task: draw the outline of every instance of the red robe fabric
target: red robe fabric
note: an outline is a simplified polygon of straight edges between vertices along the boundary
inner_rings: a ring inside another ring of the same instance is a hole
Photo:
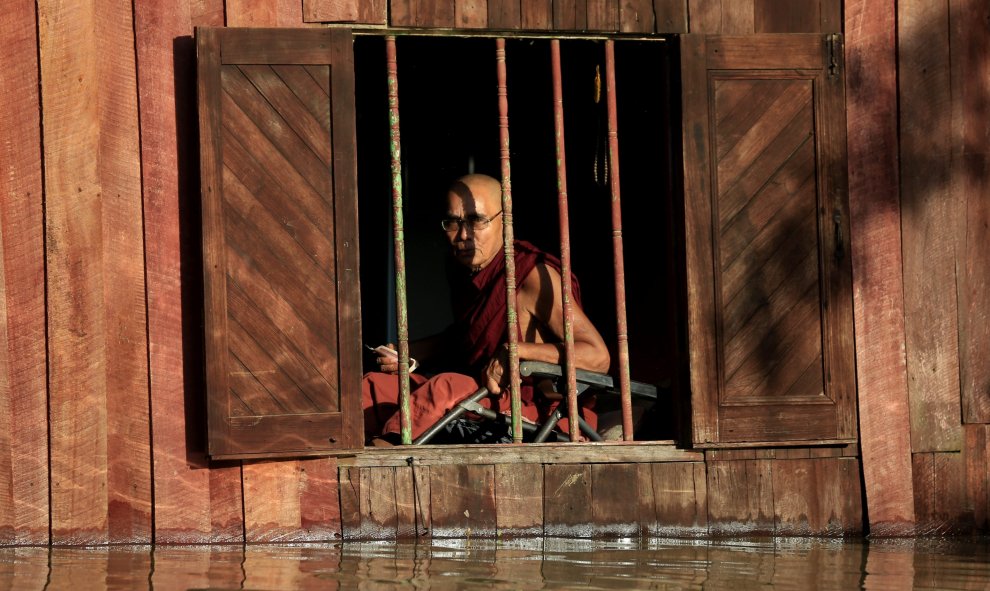
[[[460,401],[478,390],[482,385],[475,379],[495,352],[506,340],[505,256],[501,251],[492,262],[474,276],[462,269],[456,269],[450,278],[455,319],[451,337],[459,340],[456,349],[464,357],[458,363],[468,374],[445,372],[428,379],[418,374],[410,375],[412,435],[415,439]],[[400,433],[397,375],[372,372],[363,377],[363,402],[366,437]],[[517,288],[537,265],[545,264],[560,272],[560,260],[525,241],[514,241],[515,273]],[[540,398],[534,399],[533,387],[525,379],[521,391],[523,416],[532,421],[539,421],[546,417],[557,404]],[[501,412],[508,412],[511,404],[508,387],[501,394],[484,399],[481,403],[489,409],[496,405]],[[571,274],[573,301],[580,306],[580,291],[576,278]],[[597,418],[586,408],[583,415],[594,428]],[[566,431],[567,426],[565,418],[558,427]]]

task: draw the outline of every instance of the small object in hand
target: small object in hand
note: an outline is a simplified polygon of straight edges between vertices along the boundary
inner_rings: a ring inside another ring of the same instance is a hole
[[[382,356],[398,361],[398,352],[391,348],[384,345],[373,347],[365,345],[366,348]],[[418,368],[418,363],[415,359],[411,358],[409,360],[409,372],[412,373]]]

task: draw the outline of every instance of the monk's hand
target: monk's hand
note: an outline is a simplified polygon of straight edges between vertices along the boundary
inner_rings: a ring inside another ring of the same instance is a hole
[[[381,346],[375,350],[379,353],[376,359],[379,367],[379,371],[384,373],[395,374],[399,372],[399,362],[397,354],[393,356],[391,353],[381,351]],[[384,346],[384,348],[394,352],[398,350],[394,343],[389,343]]]
[[[508,350],[506,346],[501,346],[496,353],[489,361],[483,372],[482,380],[489,391],[494,394],[500,394],[504,386],[508,385],[509,381],[508,360]]]

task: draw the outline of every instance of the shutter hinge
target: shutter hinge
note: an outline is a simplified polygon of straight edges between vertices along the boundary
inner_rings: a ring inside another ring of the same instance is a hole
[[[838,52],[842,52],[841,37],[839,34],[834,33],[827,35],[828,77],[833,78],[837,77],[839,73],[839,57]]]

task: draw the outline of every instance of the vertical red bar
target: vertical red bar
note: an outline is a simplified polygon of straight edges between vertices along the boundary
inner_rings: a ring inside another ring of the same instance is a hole
[[[518,353],[518,322],[516,308],[516,292],[513,223],[511,188],[507,86],[505,47],[505,38],[496,38],[496,54],[501,172],[503,231],[506,279],[507,307],[507,338],[509,358],[512,434],[514,443],[522,443],[522,436],[520,386],[520,373]]]
[[[569,218],[566,172],[566,157],[564,135],[564,119],[559,40],[553,39],[551,43],[552,76],[554,108],[554,124],[556,151],[556,167],[558,191],[558,204],[560,235],[561,280],[563,305],[565,356],[569,433],[571,441],[578,441],[580,434],[578,415],[578,407],[573,325],[573,314],[570,257]]]
[[[627,441],[633,440],[633,432],[627,326],[622,234],[618,138],[617,131],[617,111],[615,73],[614,40],[606,40],[606,85],[608,120],[608,132],[610,176],[612,204],[613,247],[614,259],[617,340],[619,361],[619,372],[623,433],[623,439]]]
[[[400,136],[396,48],[394,36],[387,36],[386,41],[386,51],[392,187],[393,225],[393,243],[395,274],[396,316],[397,321],[399,368],[399,396],[401,440],[403,444],[411,444],[408,328],[404,247],[401,148]]]

